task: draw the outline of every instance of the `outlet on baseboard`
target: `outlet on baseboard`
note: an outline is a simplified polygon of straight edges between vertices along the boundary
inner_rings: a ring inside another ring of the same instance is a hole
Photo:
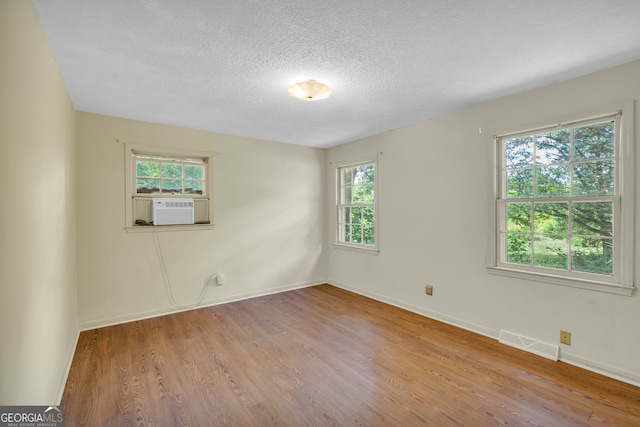
[[[571,346],[571,332],[561,330],[560,333],[560,343],[563,344]]]
[[[431,285],[426,285],[425,288],[425,294],[428,295],[433,295],[433,286]]]

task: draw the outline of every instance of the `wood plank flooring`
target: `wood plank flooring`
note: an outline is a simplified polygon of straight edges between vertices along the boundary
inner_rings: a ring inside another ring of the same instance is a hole
[[[496,341],[327,285],[323,285],[89,331],[81,333],[63,397],[66,426],[640,426],[640,388],[559,362],[555,362],[500,344]]]

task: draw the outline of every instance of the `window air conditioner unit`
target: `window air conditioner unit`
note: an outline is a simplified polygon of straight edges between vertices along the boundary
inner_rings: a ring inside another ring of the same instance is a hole
[[[194,224],[194,203],[193,199],[156,198],[153,198],[152,209],[152,219],[154,225],[169,225],[190,224]]]

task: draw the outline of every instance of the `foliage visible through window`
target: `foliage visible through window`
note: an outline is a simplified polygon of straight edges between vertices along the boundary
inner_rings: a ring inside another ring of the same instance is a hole
[[[543,132],[500,139],[502,154],[501,197],[498,201],[500,224],[500,262],[547,269],[614,276],[615,238],[617,184],[616,179],[617,119],[613,118],[603,122],[590,123],[586,122],[572,126]]]
[[[206,165],[202,159],[185,159],[136,154],[134,163],[136,192],[137,195],[155,194],[168,195],[188,195],[197,197],[206,194]]]
[[[366,163],[338,168],[339,174],[338,242],[356,245],[375,246],[375,163]]]

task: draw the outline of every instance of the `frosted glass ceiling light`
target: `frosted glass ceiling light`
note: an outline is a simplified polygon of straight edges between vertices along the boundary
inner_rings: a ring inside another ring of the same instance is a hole
[[[291,96],[306,101],[314,101],[326,99],[331,95],[332,91],[328,86],[315,80],[307,80],[307,81],[295,83],[289,87],[288,91]]]

